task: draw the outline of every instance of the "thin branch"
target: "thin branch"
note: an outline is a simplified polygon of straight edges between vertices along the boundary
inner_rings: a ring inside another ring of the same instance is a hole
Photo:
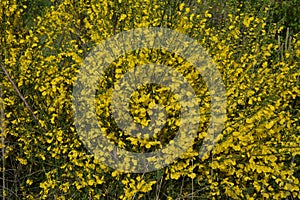
[[[6,190],[5,183],[5,149],[4,142],[5,144],[4,133],[4,106],[2,98],[2,85],[0,85],[0,110],[1,114],[0,119],[1,135],[2,151],[2,186],[3,190],[2,192],[3,196],[3,200],[5,200],[5,188]]]
[[[159,186],[157,183],[156,192],[156,200],[157,200],[161,199],[159,197],[161,190],[163,178],[163,175],[160,180]]]
[[[29,111],[35,120],[39,123],[39,120],[38,119],[32,110],[28,103],[24,97],[20,92],[18,88],[15,83],[6,70],[4,66],[5,65],[3,65],[0,63],[2,69],[5,74],[11,83],[18,95],[24,103],[26,107]]]
[[[192,177],[192,200],[194,200],[194,180]],[[192,168],[194,171],[194,166],[193,159],[192,157]]]

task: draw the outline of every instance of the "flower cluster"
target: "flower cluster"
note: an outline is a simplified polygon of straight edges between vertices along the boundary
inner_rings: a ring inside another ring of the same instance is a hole
[[[300,121],[300,33],[291,34],[288,28],[279,23],[273,23],[268,17],[272,11],[272,4],[266,4],[260,10],[234,0],[228,1],[221,14],[202,1],[176,1],[144,0],[140,1],[128,0],[75,0],[49,1],[49,6],[37,16],[25,18],[29,0],[9,0],[0,2],[0,36],[0,63],[14,81],[15,87],[4,73],[0,73],[0,85],[3,89],[0,102],[4,102],[5,124],[2,136],[5,141],[0,147],[6,150],[1,160],[5,168],[1,168],[5,175],[6,185],[2,193],[9,199],[104,199],[154,199],[196,198],[211,199],[227,198],[238,199],[267,199],[300,198],[299,180],[300,176]],[[125,54],[110,64],[98,83],[95,101],[98,122],[106,138],[118,147],[134,152],[151,152],[166,146],[174,138],[181,124],[181,106],[175,94],[166,87],[153,84],[144,85],[131,94],[129,109],[132,118],[136,124],[146,127],[151,123],[153,109],[158,105],[165,110],[166,120],[159,122],[162,128],[153,135],[134,136],[121,130],[115,122],[111,114],[111,97],[115,83],[123,77],[126,72],[141,65],[151,63],[162,64],[170,67],[182,74],[194,89],[199,107],[199,125],[193,146],[170,165],[157,171],[141,174],[131,174],[112,169],[96,158],[87,150],[76,131],[72,106],[72,91],[76,76],[85,58],[99,42],[127,30],[145,27],[165,27],[184,33],[197,41],[211,56],[221,74],[226,89],[227,103],[227,121],[212,151],[199,158],[199,150],[205,137],[211,120],[211,95],[205,82],[195,67],[181,56],[161,49],[141,49]],[[16,87],[25,98],[23,101],[16,91]],[[31,110],[25,105],[24,100],[30,106]]]

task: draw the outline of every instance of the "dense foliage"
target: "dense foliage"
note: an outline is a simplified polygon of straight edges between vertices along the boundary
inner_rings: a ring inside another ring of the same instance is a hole
[[[7,74],[0,70],[1,102],[5,116],[1,122],[3,155],[1,159],[4,183],[2,188],[4,196],[8,199],[186,199],[269,199],[300,198],[300,134],[300,68],[299,1],[240,1],[236,0],[222,1],[175,1],[145,0],[141,1],[127,0],[60,0],[55,1],[9,0],[0,2],[0,32],[1,36],[0,57],[0,64]],[[132,95],[131,103],[132,116],[138,124],[146,125],[150,122],[146,111],[153,102],[163,105],[169,114],[168,123],[160,135],[150,141],[136,137],[128,137],[120,131],[110,116],[109,109],[112,86],[127,71],[136,66],[147,63],[158,63],[168,65],[184,75],[191,84],[197,95],[201,111],[201,123],[193,147],[171,165],[155,172],[140,174],[123,173],[108,167],[93,157],[81,142],[75,128],[72,107],[72,91],[78,70],[86,56],[100,41],[126,30],[142,27],[158,27],[160,26],[176,30],[186,34],[198,41],[213,59],[222,76],[226,88],[227,102],[227,121],[215,147],[210,153],[200,159],[198,153],[210,121],[209,93],[201,77],[192,65],[179,56],[162,50],[144,49],[126,54],[111,64],[104,81],[100,79],[96,97],[98,120],[106,131],[106,136],[118,146],[133,151],[148,151],[160,147],[171,140],[174,132],[180,125],[178,121],[180,109],[176,100],[166,87],[148,86],[142,87]],[[32,114],[16,91],[16,86],[32,110]],[[13,79],[15,87],[8,78],[7,73]]]

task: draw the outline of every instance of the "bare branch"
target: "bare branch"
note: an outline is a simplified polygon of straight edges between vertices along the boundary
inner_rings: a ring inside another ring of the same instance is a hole
[[[35,120],[39,123],[39,120],[38,119],[32,110],[28,103],[24,97],[20,92],[17,86],[13,80],[8,73],[4,66],[5,65],[3,65],[0,63],[2,69],[5,74],[11,83],[18,95],[24,103],[26,107],[29,111]]]

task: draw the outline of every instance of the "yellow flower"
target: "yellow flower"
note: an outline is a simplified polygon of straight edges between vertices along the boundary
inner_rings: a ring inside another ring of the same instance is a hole
[[[19,157],[17,157],[17,160],[23,165],[27,165],[28,164],[27,160]]]
[[[33,181],[31,179],[27,179],[26,182],[27,183],[25,184],[32,185]]]
[[[246,16],[243,21],[243,23],[247,28],[251,25],[250,24],[254,19],[254,17],[250,17]]]
[[[184,3],[180,3],[179,8],[180,11],[182,11],[185,5]]]
[[[126,19],[127,15],[125,14],[121,14],[120,19],[119,17],[119,21],[121,21],[125,19]]]
[[[212,14],[207,11],[206,11],[204,16],[208,18],[211,18],[212,16]]]

